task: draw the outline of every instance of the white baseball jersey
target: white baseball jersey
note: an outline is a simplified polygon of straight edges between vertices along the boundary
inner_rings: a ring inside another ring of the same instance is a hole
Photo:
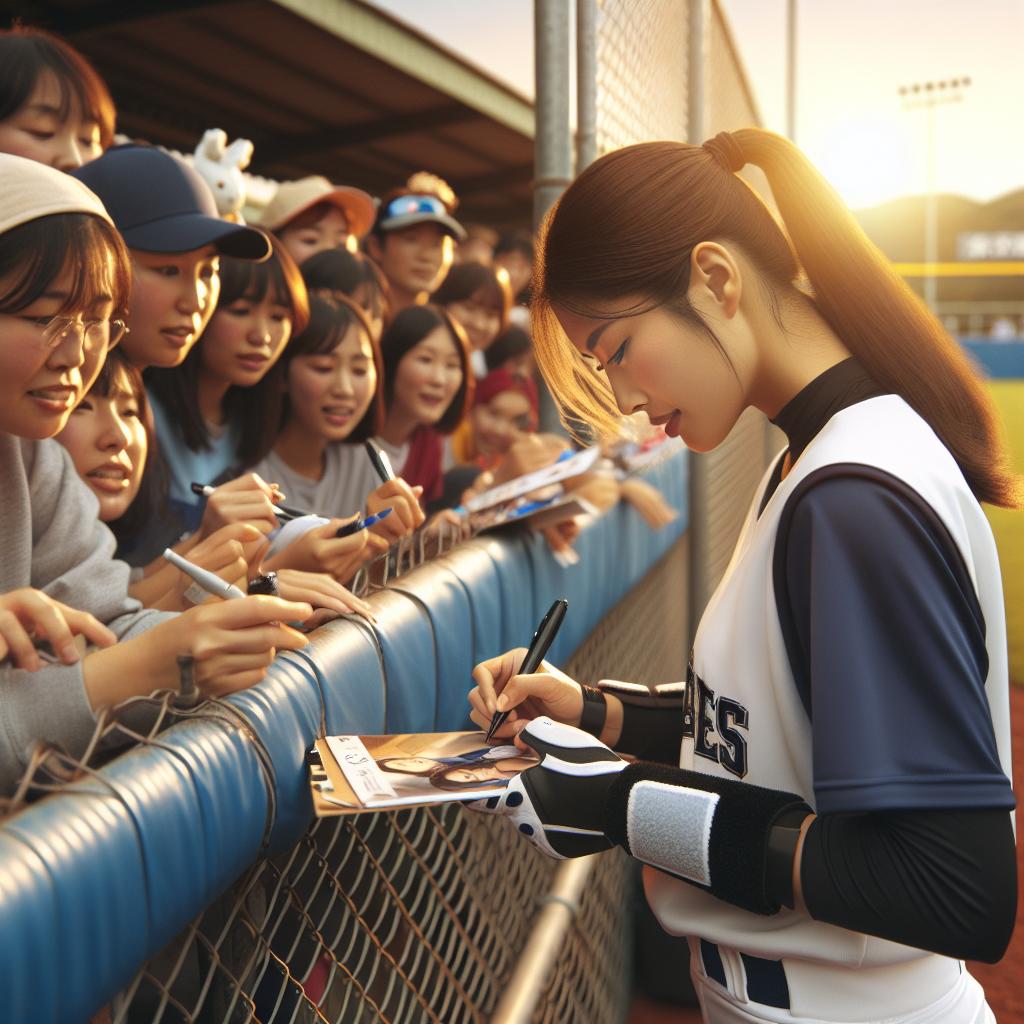
[[[990,526],[956,463],[927,423],[898,396],[886,395],[861,402],[837,412],[810,443],[758,516],[761,496],[771,474],[765,476],[743,528],[729,566],[703,616],[694,644],[691,693],[680,761],[681,768],[799,794],[815,807],[812,724],[796,687],[780,624],[771,574],[780,518],[790,496],[812,473],[840,463],[872,467],[905,482],[936,513],[959,550],[976,591],[985,622],[988,669],[985,687],[1001,769],[1010,777],[1010,737],[1005,623],[999,565]],[[671,876],[646,867],[645,885],[649,902],[664,928],[671,933],[697,937],[767,959],[784,958],[792,986],[801,967],[887,968],[913,964],[916,977],[928,977],[933,962],[939,978],[948,976],[939,961],[956,964],[936,955],[813,920],[787,908],[770,917],[743,911]],[[828,1019],[869,1019],[839,1015]]]

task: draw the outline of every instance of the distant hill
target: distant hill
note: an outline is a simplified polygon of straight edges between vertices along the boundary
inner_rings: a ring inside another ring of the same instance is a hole
[[[1024,231],[1024,188],[1007,194],[987,203],[980,203],[961,196],[941,194],[938,198],[938,244],[940,262],[955,261],[957,257],[957,237],[961,232],[980,231]],[[925,197],[915,196],[895,200],[867,210],[855,211],[854,215],[867,234],[892,261],[899,262],[920,262],[924,261]],[[938,293],[940,301],[969,301],[1024,300],[1024,277],[984,278],[939,278]],[[920,282],[911,281],[917,288]]]

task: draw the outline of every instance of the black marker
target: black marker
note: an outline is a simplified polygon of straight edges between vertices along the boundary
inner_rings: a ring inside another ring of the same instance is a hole
[[[366,439],[363,443],[375,470],[383,483],[387,483],[395,479],[395,474],[389,458],[376,442],[371,439]]]
[[[311,514],[302,510],[282,504],[273,504],[272,508],[276,516],[284,521],[305,516]],[[215,488],[211,485],[206,485],[196,482],[191,482],[190,487],[191,491],[198,496],[209,497],[214,493]]]
[[[534,673],[540,665],[555,638],[566,613],[568,605],[567,599],[561,598],[554,602],[538,626],[522,664],[516,675],[525,675]],[[508,717],[509,711],[500,712],[495,711],[484,741],[489,742],[496,731]]]

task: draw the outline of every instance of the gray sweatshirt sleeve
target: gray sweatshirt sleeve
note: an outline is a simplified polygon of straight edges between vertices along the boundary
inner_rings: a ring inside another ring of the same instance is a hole
[[[123,639],[129,639],[166,620],[172,614],[146,610],[127,594],[129,566],[112,558],[116,542],[108,529],[98,519],[98,502],[78,476],[65,450],[55,441],[20,442],[20,453],[4,446],[0,476],[10,499],[0,520],[0,590],[5,592],[29,585],[70,606],[90,612]],[[35,740],[57,744],[74,756],[82,753],[94,732],[95,719],[85,692],[81,663],[70,666],[47,666],[34,673],[16,670],[6,663],[0,668],[0,791],[9,792],[20,776]]]

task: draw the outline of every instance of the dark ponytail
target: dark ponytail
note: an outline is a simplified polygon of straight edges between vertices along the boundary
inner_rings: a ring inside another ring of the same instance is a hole
[[[721,134],[701,147],[665,141],[636,145],[608,154],[587,168],[559,200],[542,229],[535,274],[534,333],[538,364],[567,415],[607,429],[615,417],[615,404],[605,381],[595,375],[565,338],[551,305],[595,317],[594,304],[641,294],[650,300],[613,315],[634,315],[662,306],[691,321],[701,323],[686,298],[692,249],[704,239],[728,239],[739,245],[775,291],[794,287],[804,271],[820,315],[881,386],[904,398],[930,425],[950,451],[978,499],[1010,508],[1018,503],[1018,483],[1010,473],[994,407],[967,356],[868,239],[835,192],[802,153],[784,137],[754,128]],[[746,162],[758,166],[767,178],[785,226],[785,233],[758,195],[736,173]]]
[[[759,129],[745,129],[733,134],[745,159],[764,171],[799,261],[812,288],[818,310],[835,333],[881,386],[899,395],[927,421],[953,455],[978,499],[1010,508],[1018,504],[1018,483],[1008,470],[996,410],[968,356],[868,238],[833,189],[798,148],[782,137]]]

